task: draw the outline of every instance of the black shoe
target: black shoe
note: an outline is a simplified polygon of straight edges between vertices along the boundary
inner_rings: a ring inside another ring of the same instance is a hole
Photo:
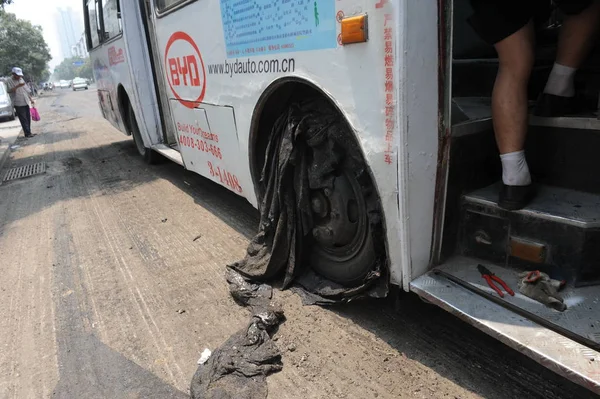
[[[537,100],[533,113],[535,116],[546,117],[559,117],[576,113],[578,106],[578,102],[576,97],[566,97],[554,95],[546,93],[541,93]]]
[[[533,184],[525,186],[511,186],[503,184],[499,196],[498,206],[503,209],[512,211],[515,210],[519,210],[525,207],[535,196],[535,192]]]

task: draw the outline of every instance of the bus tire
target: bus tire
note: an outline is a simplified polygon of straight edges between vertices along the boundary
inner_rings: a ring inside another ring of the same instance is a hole
[[[131,133],[134,143],[139,154],[144,160],[147,164],[155,164],[159,162],[159,155],[153,151],[149,148],[145,147],[139,128],[136,117],[132,107],[130,105],[129,110],[129,121]]]
[[[313,228],[308,240],[310,265],[316,272],[334,282],[348,287],[360,285],[372,271],[378,270],[385,262],[385,250],[380,203],[378,196],[364,159],[357,143],[344,120],[340,118],[337,126],[332,129],[344,133],[345,139],[335,143],[341,159],[333,173],[333,187],[311,191],[311,208],[313,219]]]
[[[323,206],[317,204],[317,208],[328,208],[329,214],[313,227],[310,249],[310,265],[319,274],[337,283],[347,286],[353,286],[361,283],[370,272],[376,267],[377,255],[374,242],[375,231],[368,213],[369,205],[367,204],[368,198],[360,197],[362,190],[351,172],[344,171],[334,180],[334,188],[326,193],[316,193],[312,199],[313,213],[315,213],[315,201],[328,204]],[[331,240],[342,236],[342,242]]]

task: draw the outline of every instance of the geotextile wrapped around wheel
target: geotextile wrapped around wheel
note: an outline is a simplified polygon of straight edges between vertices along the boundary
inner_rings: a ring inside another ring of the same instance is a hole
[[[274,125],[267,148],[260,183],[265,189],[260,206],[261,214],[259,230],[249,245],[244,259],[229,266],[251,280],[269,281],[280,280],[283,288],[292,286],[302,297],[305,304],[328,304],[348,301],[360,296],[380,297],[387,295],[387,277],[385,263],[385,251],[380,204],[358,145],[352,137],[350,128],[329,102],[323,99],[316,99],[292,104],[278,119]],[[343,178],[352,182],[355,189],[364,190],[355,197],[360,203],[357,219],[362,218],[367,225],[362,228],[369,236],[363,237],[364,245],[370,246],[368,251],[361,251],[352,267],[358,268],[358,273],[342,284],[335,283],[314,270],[320,258],[314,255],[320,250],[315,244],[315,237],[324,230],[326,235],[332,232],[327,226],[320,226],[311,204],[316,192],[334,192],[336,182]]]

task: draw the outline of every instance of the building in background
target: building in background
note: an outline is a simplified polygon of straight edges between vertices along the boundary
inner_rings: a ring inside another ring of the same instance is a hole
[[[72,52],[73,56],[76,56],[82,58],[87,58],[88,56],[87,48],[86,46],[85,33],[82,33],[78,41],[72,47]]]
[[[57,8],[54,18],[55,18],[55,24],[60,42],[60,57],[63,59],[78,55],[75,51],[75,47],[76,47],[81,38],[81,33],[85,29],[79,13],[75,12],[70,6],[66,8]]]

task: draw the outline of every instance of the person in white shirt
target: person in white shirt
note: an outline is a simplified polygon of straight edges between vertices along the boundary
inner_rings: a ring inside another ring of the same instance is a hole
[[[12,70],[12,78],[6,81],[8,91],[14,106],[26,138],[33,137],[31,130],[31,123],[30,104],[33,104],[34,102],[23,78],[23,72],[21,68],[15,67]]]

